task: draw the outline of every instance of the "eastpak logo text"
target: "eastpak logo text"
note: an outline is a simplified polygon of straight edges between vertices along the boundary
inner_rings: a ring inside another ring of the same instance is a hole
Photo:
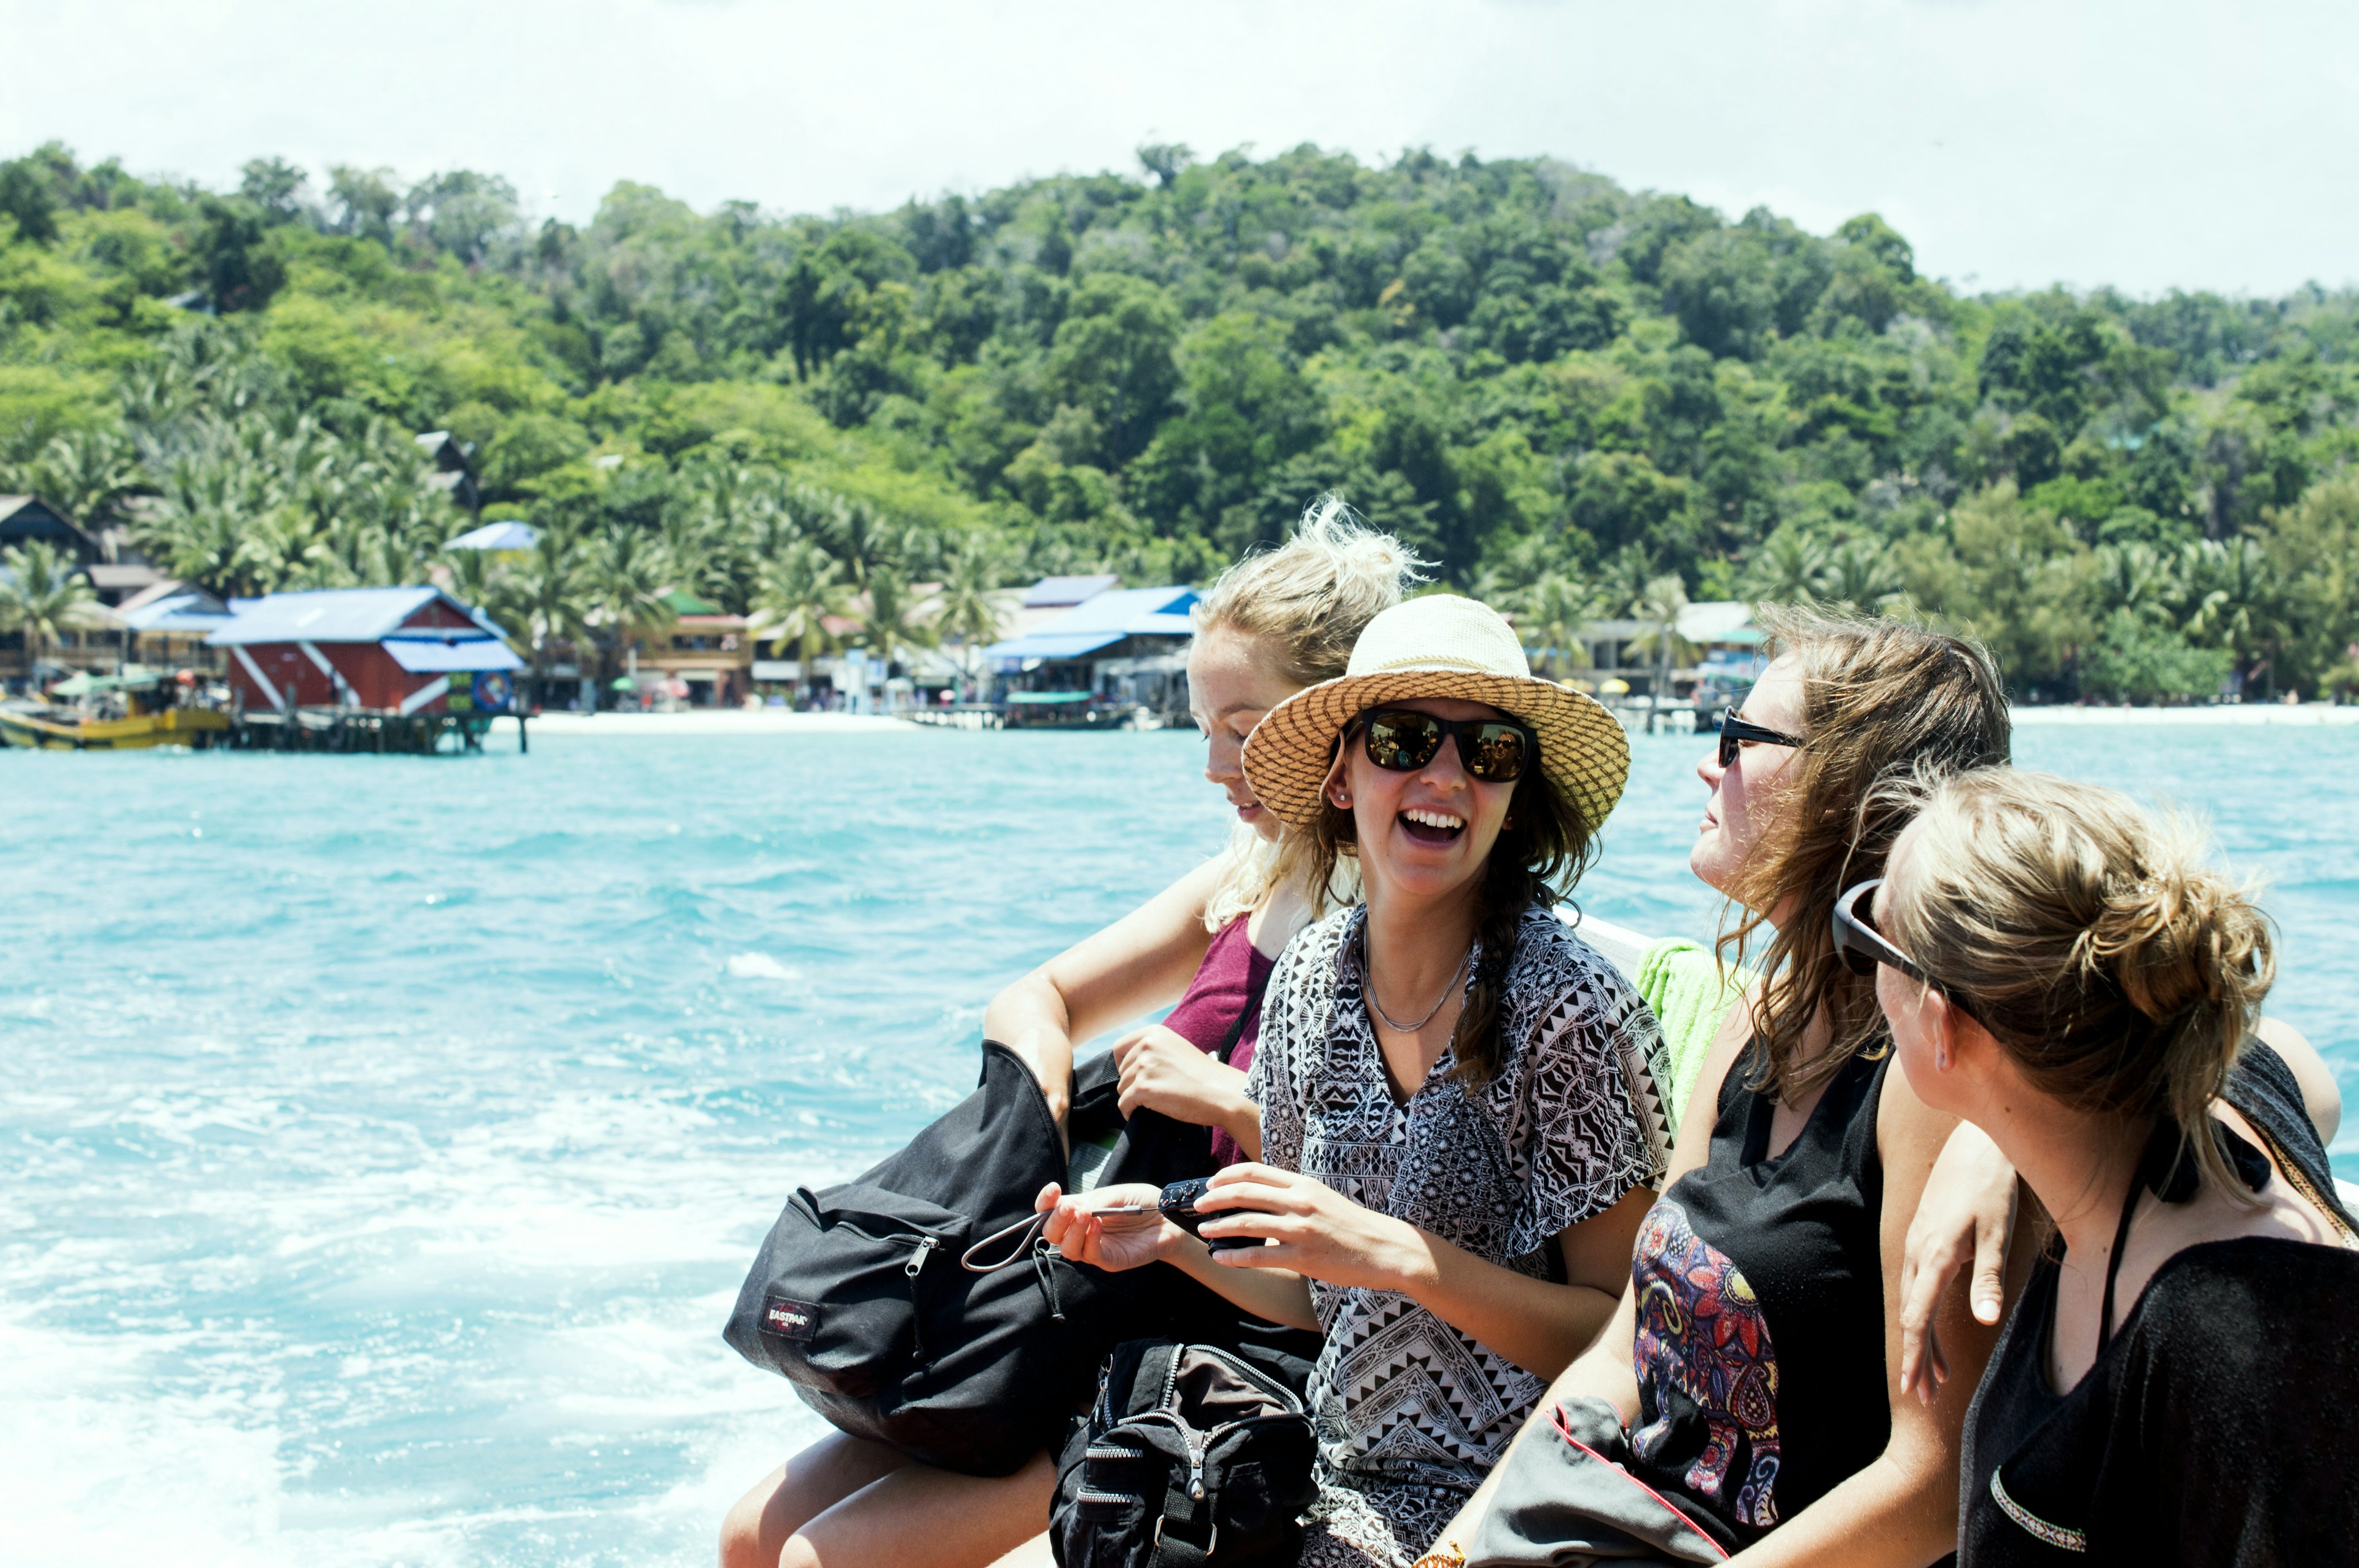
[[[816,1333],[819,1308],[815,1305],[772,1295],[766,1298],[762,1326],[764,1332],[791,1341],[810,1341]]]

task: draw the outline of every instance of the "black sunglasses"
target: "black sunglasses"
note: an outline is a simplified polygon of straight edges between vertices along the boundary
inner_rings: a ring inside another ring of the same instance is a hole
[[[1741,745],[1746,743],[1765,743],[1801,749],[1806,743],[1805,740],[1758,726],[1733,713],[1723,719],[1720,727],[1717,755],[1719,766],[1724,771],[1734,763]]]
[[[1413,772],[1432,762],[1445,739],[1455,738],[1462,765],[1469,776],[1484,783],[1507,784],[1518,781],[1538,751],[1538,738],[1529,728],[1512,720],[1447,720],[1418,710],[1384,708],[1368,711],[1354,721],[1362,730],[1366,754],[1373,763],[1392,772]]]
[[[1843,892],[1833,903],[1832,935],[1834,949],[1854,974],[1872,977],[1879,965],[1892,968],[1912,979],[1940,992],[1961,1013],[1976,1018],[1972,1007],[1884,937],[1875,928],[1867,908],[1884,879],[1878,878],[1861,882]]]

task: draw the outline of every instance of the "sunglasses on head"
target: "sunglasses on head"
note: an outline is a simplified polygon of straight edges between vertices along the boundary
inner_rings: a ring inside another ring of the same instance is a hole
[[[1878,878],[1861,882],[1843,892],[1835,902],[1832,914],[1832,935],[1835,951],[1853,973],[1871,978],[1879,965],[1891,968],[1910,979],[1940,992],[1952,1007],[1969,1017],[1976,1017],[1969,1004],[1892,945],[1874,925],[1870,909],[1875,892],[1885,880]]]
[[[1435,759],[1445,739],[1455,738],[1461,764],[1470,777],[1484,783],[1509,784],[1517,781],[1538,752],[1538,737],[1528,727],[1512,720],[1450,720],[1412,709],[1376,708],[1353,720],[1362,732],[1366,754],[1374,764],[1392,772],[1412,772],[1426,766]]]
[[[1734,764],[1741,744],[1762,743],[1798,748],[1807,744],[1804,740],[1759,726],[1732,713],[1723,719],[1719,733],[1717,759],[1719,766],[1724,771]]]

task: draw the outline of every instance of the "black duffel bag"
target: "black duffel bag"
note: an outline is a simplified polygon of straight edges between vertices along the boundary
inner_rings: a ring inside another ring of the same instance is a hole
[[[1003,1044],[985,1040],[980,1087],[897,1152],[847,1184],[795,1193],[771,1229],[743,1286],[723,1337],[751,1363],[787,1377],[805,1401],[842,1432],[883,1443],[925,1463],[980,1476],[1012,1474],[1036,1452],[1060,1444],[1111,1346],[1169,1321],[1169,1301],[1196,1302],[1160,1269],[1113,1275],[1063,1260],[1031,1223],[1039,1189],[1070,1177],[1057,1127],[1031,1070]],[[1118,1130],[1104,1178],[1165,1184],[1210,1170],[1207,1133],[1144,1110],[1123,1123],[1111,1060],[1101,1056],[1077,1074],[1068,1125],[1078,1141]]]
[[[1310,1365],[1272,1352],[1160,1340],[1135,1340],[1118,1346],[1108,1358],[1089,1421],[1075,1431],[1061,1456],[1049,1531],[1060,1568],[1290,1568],[1302,1550],[1299,1517],[1313,1501],[1315,1436],[1299,1392]]]

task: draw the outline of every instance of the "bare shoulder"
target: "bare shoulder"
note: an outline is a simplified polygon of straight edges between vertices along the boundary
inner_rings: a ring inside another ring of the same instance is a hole
[[[1886,1065],[1877,1114],[1877,1149],[1885,1171],[1887,1198],[1903,1197],[1912,1210],[1938,1156],[1958,1125],[1958,1118],[1928,1106],[1916,1093],[1902,1065],[1896,1059]]]

